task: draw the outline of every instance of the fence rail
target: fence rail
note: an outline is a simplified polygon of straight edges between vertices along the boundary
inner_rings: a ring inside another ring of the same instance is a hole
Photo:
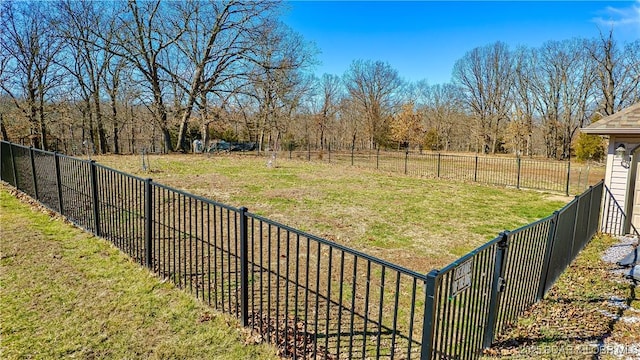
[[[513,231],[504,233],[444,268],[422,274],[251,213],[244,207],[236,208],[109,168],[94,162],[0,142],[0,178],[87,230],[110,241],[137,262],[219,310],[237,316],[245,326],[249,326],[282,349],[282,355],[293,358],[369,358],[474,359],[532,304],[541,299],[551,286],[598,229],[600,209],[615,216],[603,222],[603,231],[618,225],[623,213],[607,189],[604,207],[600,203],[606,188],[600,182],[548,217]],[[439,164],[441,174],[455,171]]]

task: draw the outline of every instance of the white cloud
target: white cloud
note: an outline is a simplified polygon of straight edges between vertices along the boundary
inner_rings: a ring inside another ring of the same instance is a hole
[[[593,22],[602,27],[618,29],[634,30],[640,34],[640,0],[636,0],[635,2],[626,7],[617,7],[609,6],[601,11],[602,15],[592,19]]]

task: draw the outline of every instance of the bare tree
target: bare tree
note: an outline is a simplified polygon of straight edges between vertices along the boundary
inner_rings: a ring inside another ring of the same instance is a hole
[[[528,48],[520,47],[515,53],[514,96],[514,122],[517,122],[509,128],[512,135],[515,134],[520,138],[516,140],[515,152],[522,152],[527,156],[533,155],[533,144],[532,140],[536,105],[536,95],[534,86],[532,82],[535,70],[536,56],[536,52]]]
[[[331,125],[335,120],[336,115],[339,109],[339,104],[343,96],[341,79],[338,76],[330,74],[324,74],[321,78],[317,80],[317,85],[319,92],[320,107],[316,115],[316,122],[318,134],[318,139],[320,144],[320,148],[324,150],[327,134]]]
[[[27,118],[30,125],[30,133],[31,145],[44,149],[48,149],[47,115],[45,111],[45,105],[50,91],[59,83],[61,74],[55,60],[60,54],[61,44],[60,39],[50,25],[51,17],[50,9],[46,2],[23,2],[3,1],[2,6],[0,28],[0,45],[2,62],[5,67],[0,85],[3,91],[13,99],[15,104]]]
[[[535,95],[539,99],[537,106],[545,128],[545,143],[547,148],[546,156],[559,158],[568,157],[572,140],[577,130],[587,122],[593,109],[593,103],[594,96],[593,89],[595,69],[585,49],[585,41],[581,39],[574,39],[560,42],[554,41],[546,42],[538,51],[539,57],[534,76]]]
[[[187,30],[177,43],[180,54],[189,60],[186,69],[176,76],[184,90],[186,99],[181,117],[177,148],[184,151],[189,147],[185,140],[190,117],[198,99],[207,100],[200,94],[212,94],[224,99],[226,94],[237,90],[228,87],[233,83],[232,79],[241,75],[243,71],[237,66],[246,58],[251,57],[255,36],[264,30],[264,26],[273,15],[278,2],[249,2],[230,0],[229,1],[195,2],[178,3],[178,11],[183,20]]]
[[[463,89],[465,103],[478,120],[478,130],[486,151],[497,152],[498,144],[500,135],[501,123],[508,121],[512,102],[510,91],[512,87],[514,78],[513,63],[513,58],[506,44],[498,42],[491,45],[476,48],[468,52],[454,64],[453,77],[455,83]]]
[[[277,149],[281,136],[287,131],[288,123],[303,97],[311,88],[312,83],[308,77],[304,76],[303,70],[314,64],[315,58],[315,49],[309,44],[304,41],[302,37],[280,22],[268,21],[263,26],[263,30],[254,41],[252,60],[254,64],[249,74],[249,89],[244,90],[251,94],[257,102],[257,125],[260,133],[258,142],[260,151],[264,142],[265,135],[275,137],[272,142],[275,149]]]
[[[340,142],[350,144],[350,148],[354,150],[359,147],[357,145],[359,138],[370,147],[371,141],[370,136],[363,131],[364,125],[364,120],[361,116],[361,111],[360,104],[356,103],[351,97],[344,97],[340,104],[340,110],[338,114],[338,119],[339,133],[341,137]]]
[[[130,69],[127,68],[126,63],[121,57],[110,56],[103,79],[104,88],[109,98],[110,116],[112,131],[113,153],[120,154],[120,137],[121,127],[124,123],[119,113],[119,109],[122,105],[126,105],[126,97],[122,95],[126,92],[127,86],[124,82],[129,82],[130,84],[136,84],[132,78]]]
[[[114,33],[110,19],[103,17],[109,11],[100,3],[79,2],[66,0],[57,3],[59,9],[58,13],[57,30],[65,44],[65,53],[70,56],[60,63],[76,80],[76,84],[82,89],[87,105],[87,115],[90,119],[89,123],[92,143],[94,139],[93,132],[94,119],[97,132],[97,150],[104,155],[108,150],[107,137],[102,107],[102,89],[108,68],[113,56],[108,50]],[[95,29],[100,29],[102,36],[97,36]]]
[[[599,91],[602,96],[601,107],[604,115],[610,115],[640,100],[638,95],[640,84],[640,39],[627,44],[622,50],[613,37],[613,30],[610,30],[607,37],[601,33],[599,38],[590,40],[586,48],[591,59],[596,63],[597,69],[596,73],[597,77],[596,83]]]
[[[106,49],[113,54],[126,60],[130,65],[134,67],[145,82],[151,98],[151,109],[155,123],[159,126],[163,137],[164,149],[168,151],[173,149],[167,113],[167,107],[165,97],[165,81],[172,79],[167,70],[169,66],[160,60],[170,61],[173,57],[164,55],[172,51],[175,44],[183,35],[186,30],[185,20],[173,15],[169,9],[170,3],[166,4],[158,0],[139,2],[135,0],[130,0],[116,17],[115,27],[111,41],[101,32],[96,33],[110,45]]]
[[[353,104],[358,107],[364,120],[365,131],[369,138],[369,147],[372,149],[384,142],[388,132],[388,121],[400,104],[399,92],[403,86],[403,82],[399,76],[397,70],[393,69],[389,64],[381,61],[357,60],[351,63],[349,70],[345,73],[343,80]]]
[[[462,93],[461,89],[452,83],[429,85],[424,81],[417,83],[417,90],[418,108],[423,118],[423,125],[426,131],[435,136],[435,141],[428,145],[433,149],[441,149],[446,151],[450,150],[451,145],[454,141],[455,133],[462,125],[459,121],[465,116],[461,110],[463,106]],[[458,140],[458,143],[470,141],[468,133],[464,133],[463,137],[466,138],[462,141]]]

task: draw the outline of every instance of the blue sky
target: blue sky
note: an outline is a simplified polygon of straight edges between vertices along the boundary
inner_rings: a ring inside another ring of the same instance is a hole
[[[535,48],[548,40],[562,40],[578,37],[590,38],[599,36],[599,28],[606,34],[613,25],[615,37],[622,42],[640,38],[640,1],[570,1],[566,2],[544,1],[537,2],[521,1],[449,1],[445,2],[423,1],[390,2],[386,1],[288,1],[289,10],[282,20],[309,41],[314,42],[320,51],[319,58],[322,64],[316,67],[317,74],[327,73],[342,75],[354,59],[382,60],[390,63],[405,80],[416,81],[425,79],[431,84],[449,82],[454,62],[471,49],[498,41],[507,42],[513,49],[520,44]]]

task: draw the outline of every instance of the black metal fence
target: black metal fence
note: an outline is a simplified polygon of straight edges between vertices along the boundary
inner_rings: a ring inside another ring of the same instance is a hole
[[[598,218],[604,187],[602,181],[550,216],[512,232],[506,232],[443,269],[421,274],[248,212],[246,208],[235,208],[118,171],[93,162],[1,142],[0,147],[0,175],[2,179],[89,231],[108,240],[138,262],[219,310],[239,317],[243,325],[251,327],[265,339],[278,345],[283,356],[294,358],[415,358],[428,359],[477,358],[485,348],[529,306],[539,300],[598,229]]]
[[[595,176],[596,172],[592,170],[590,165],[577,165],[567,161],[539,160],[516,157],[504,157],[469,155],[459,155],[439,153],[419,153],[403,151],[337,151],[329,149],[322,151],[293,151],[287,152],[285,157],[310,160],[319,160],[325,162],[351,165],[416,176],[478,182],[487,184],[528,189],[548,190],[567,194],[580,192],[588,188],[589,178]]]
[[[622,235],[633,234],[640,237],[640,234],[615,198],[609,188],[605,188],[605,190],[602,207],[602,232],[608,234],[622,236]]]
[[[427,352],[434,358],[474,359],[480,355],[483,348],[489,347],[496,336],[510,325],[530,306],[540,300],[579,252],[599,229],[599,213],[604,184],[600,182],[552,215],[511,232],[504,232],[496,238],[439,271],[435,270],[428,275],[427,296],[432,311],[425,330],[432,341],[426,343]]]

